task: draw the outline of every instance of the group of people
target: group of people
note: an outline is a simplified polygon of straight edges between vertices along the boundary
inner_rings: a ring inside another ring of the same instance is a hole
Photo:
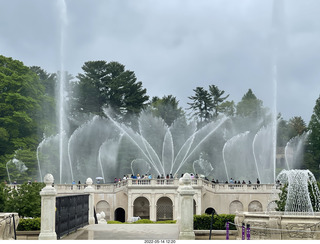
[[[244,179],[241,183],[238,179],[238,181],[233,179],[234,178],[230,178],[229,182],[227,181],[225,181],[225,184],[247,184],[245,180]],[[220,182],[217,180],[212,179],[212,181],[210,182],[217,184]],[[260,180],[257,178],[256,184],[260,184]],[[252,184],[251,180],[249,180],[248,183],[250,185]]]

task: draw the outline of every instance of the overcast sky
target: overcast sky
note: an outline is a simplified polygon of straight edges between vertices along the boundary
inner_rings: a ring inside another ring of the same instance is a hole
[[[272,0],[54,0],[0,0],[0,54],[21,61],[28,66],[40,66],[48,72],[55,72],[61,69],[61,42],[62,44],[64,69],[75,76],[79,73],[84,62],[98,60],[117,61],[125,65],[126,69],[134,71],[138,80],[142,82],[150,97],[154,96],[175,95],[182,107],[187,108],[188,97],[194,94],[193,90],[198,86],[206,88],[213,83],[230,95],[229,100],[239,102],[244,94],[251,88],[256,96],[263,101],[265,106],[273,108],[274,94],[277,94],[277,110],[287,120],[295,116],[301,116],[308,123],[316,100],[320,94],[320,0],[276,0],[275,6]],[[273,68],[276,62],[277,76],[274,75]],[[273,61],[276,54],[277,62]]]

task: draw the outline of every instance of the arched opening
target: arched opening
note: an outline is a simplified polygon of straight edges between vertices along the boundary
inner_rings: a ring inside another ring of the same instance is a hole
[[[214,210],[215,212],[214,208],[210,207],[205,210],[205,214],[207,214],[211,215]]]
[[[173,204],[170,198],[166,197],[161,197],[157,202],[157,221],[170,220],[174,219],[173,218]]]
[[[240,201],[236,200],[232,202],[231,202],[229,206],[229,213],[231,214],[235,214],[236,211],[241,212],[239,211],[243,211],[243,205]]]
[[[255,201],[250,202],[248,206],[248,211],[251,212],[261,212],[262,210],[262,205],[259,201],[255,200]]]
[[[142,219],[149,219],[150,217],[150,205],[148,199],[144,197],[137,197],[139,198],[135,199],[134,204],[133,216],[136,217],[140,217]]]
[[[111,220],[110,211],[110,206],[108,202],[104,200],[102,200],[98,202],[96,206],[96,213],[101,213],[103,211],[105,214],[105,219],[108,220],[106,221]]]
[[[193,215],[197,214],[196,213],[196,202],[193,198]]]
[[[122,208],[117,208],[115,211],[115,221],[125,222],[125,210]]]

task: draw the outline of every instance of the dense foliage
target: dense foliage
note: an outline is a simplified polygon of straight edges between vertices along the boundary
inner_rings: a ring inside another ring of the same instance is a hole
[[[35,218],[28,218],[24,219],[24,218],[19,219],[19,224],[17,228],[18,231],[31,231],[40,230],[41,222],[41,218],[39,217]]]
[[[217,230],[225,230],[226,228],[226,222],[229,222],[234,223],[234,221],[235,215],[229,214],[221,214],[218,216],[219,215],[214,215],[212,225],[212,229]],[[210,230],[212,216],[207,214],[204,214],[200,215],[194,215],[194,230]],[[235,230],[236,229],[235,226],[230,224],[229,226],[231,230]]]
[[[0,196],[0,205],[2,203],[3,208],[2,208],[4,212],[17,212],[20,217],[41,217],[41,200],[40,193],[41,189],[46,185],[43,183],[39,183],[33,182],[35,183],[25,183],[21,185],[11,188],[10,186],[6,186],[2,185],[3,190]]]

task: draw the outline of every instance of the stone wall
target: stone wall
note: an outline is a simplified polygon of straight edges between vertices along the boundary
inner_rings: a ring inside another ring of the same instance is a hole
[[[238,231],[237,238],[241,240],[242,234],[241,226],[243,222],[245,225],[250,224],[250,229],[251,239],[262,240],[320,240],[320,214],[308,215],[305,213],[294,213],[270,212],[253,213],[247,212],[239,212],[241,213],[236,213],[235,222]]]

